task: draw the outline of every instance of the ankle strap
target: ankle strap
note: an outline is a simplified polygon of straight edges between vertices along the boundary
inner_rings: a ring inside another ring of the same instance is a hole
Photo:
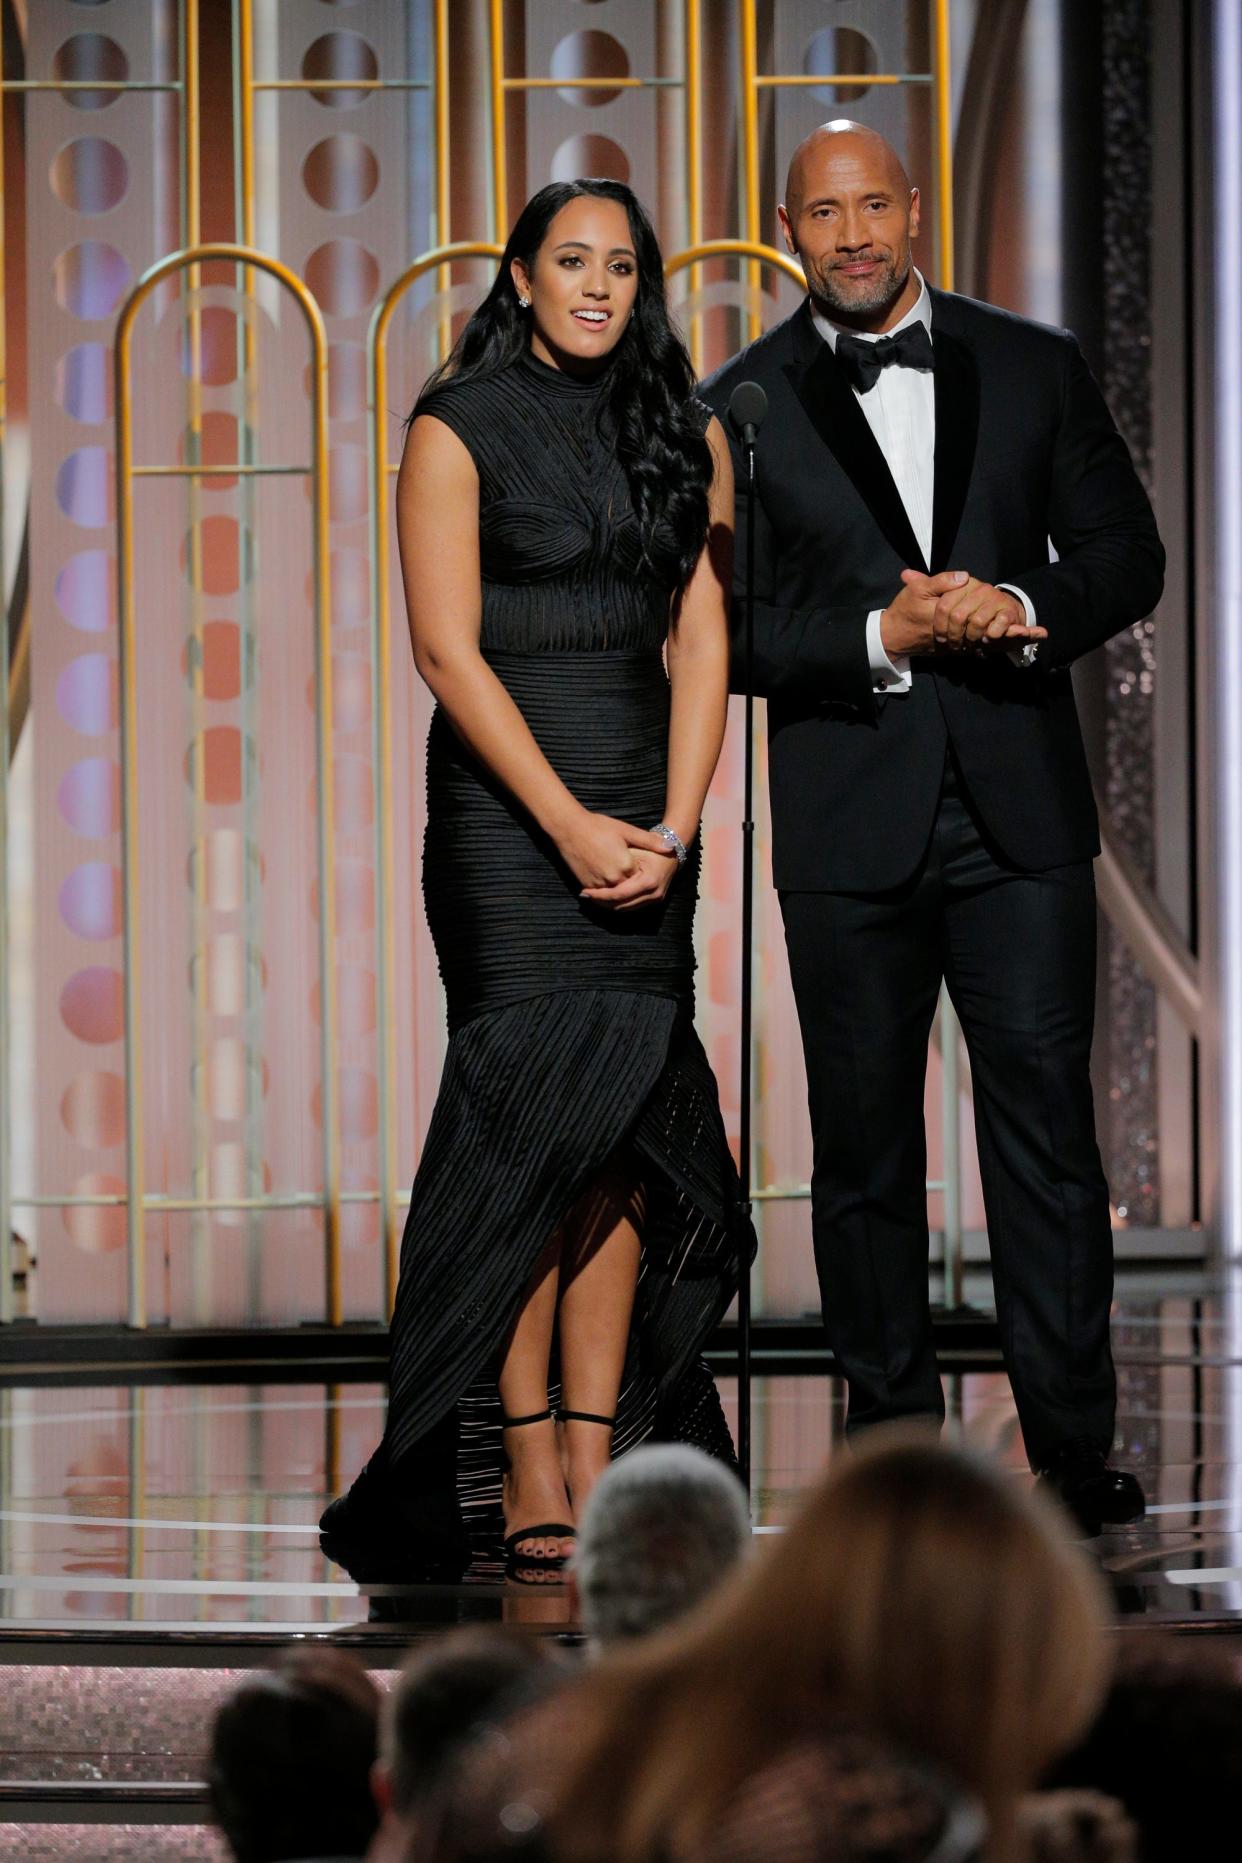
[[[517,1417],[513,1417],[502,1414],[502,1428],[520,1427],[546,1420],[551,1420],[553,1414],[551,1409],[547,1408],[541,1411]]]
[[[558,1418],[562,1421],[582,1421],[599,1425],[610,1428],[614,1427],[616,1420],[615,1416],[610,1417],[563,1408],[558,1409]]]

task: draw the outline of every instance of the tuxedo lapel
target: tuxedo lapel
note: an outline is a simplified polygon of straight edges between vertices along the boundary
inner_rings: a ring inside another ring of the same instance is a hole
[[[933,293],[933,326],[935,422],[935,451],[931,571],[936,574],[949,567],[970,567],[948,562],[962,518],[974,462],[978,434],[980,389],[977,362],[971,348],[948,327],[943,293]]]
[[[847,379],[828,344],[822,339],[811,320],[809,301],[793,316],[794,358],[784,369],[798,398],[823,441],[860,494],[881,531],[906,566],[927,569],[900,496],[879,445]]]

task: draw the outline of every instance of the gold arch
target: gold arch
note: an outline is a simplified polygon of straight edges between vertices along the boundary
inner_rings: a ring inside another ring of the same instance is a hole
[[[329,1325],[341,1323],[340,1203],[340,1145],[336,1090],[337,1004],[335,969],[335,877],[327,447],[327,336],[317,302],[305,284],[284,263],[260,251],[232,243],[201,243],[165,257],[143,274],[121,308],[116,331],[115,392],[117,550],[124,965],[128,1324],[146,1326],[145,1215],[149,1208],[184,1211],[322,1206],[325,1218],[325,1306]],[[321,1116],[324,1188],[321,1196],[215,1198],[147,1196],[144,1187],[140,965],[140,900],[137,856],[137,717],[133,481],[140,477],[184,477],[194,481],[222,474],[247,478],[271,474],[311,476],[314,535],[313,588],[316,641],[316,699],[321,1039]],[[307,325],[312,347],[311,465],[261,465],[245,461],[210,467],[198,461],[184,465],[134,465],[131,338],[135,319],[146,299],[166,279],[213,259],[266,272],[292,294]]]

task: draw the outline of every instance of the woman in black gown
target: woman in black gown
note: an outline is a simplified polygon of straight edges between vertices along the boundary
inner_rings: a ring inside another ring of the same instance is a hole
[[[429,736],[424,895],[449,1007],[446,1066],[410,1201],[393,1323],[385,1439],[349,1492],[323,1515],[324,1548],[359,1576],[391,1574],[396,1553],[418,1568],[464,1562],[474,1535],[503,1529],[510,1557],[554,1569],[569,1550],[575,1514],[610,1457],[651,1435],[696,1442],[729,1459],[733,1446],[700,1347],[734,1291],[741,1214],[713,1076],[692,1025],[693,927],[700,813],[721,745],[726,713],[732,490],[728,450],[718,425],[693,397],[690,359],[669,326],[659,246],[638,201],[619,183],[591,181],[545,187],[521,213],[492,289],[415,408],[397,485],[398,531],[415,664],[439,701]]]

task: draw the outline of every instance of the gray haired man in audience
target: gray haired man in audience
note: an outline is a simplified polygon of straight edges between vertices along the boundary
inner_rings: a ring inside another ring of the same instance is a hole
[[[745,1496],[735,1473],[696,1448],[672,1444],[638,1448],[613,1463],[595,1486],[579,1526],[568,1582],[577,1602],[582,1628],[596,1651],[648,1633],[675,1620],[699,1602],[739,1560],[751,1540]]]

